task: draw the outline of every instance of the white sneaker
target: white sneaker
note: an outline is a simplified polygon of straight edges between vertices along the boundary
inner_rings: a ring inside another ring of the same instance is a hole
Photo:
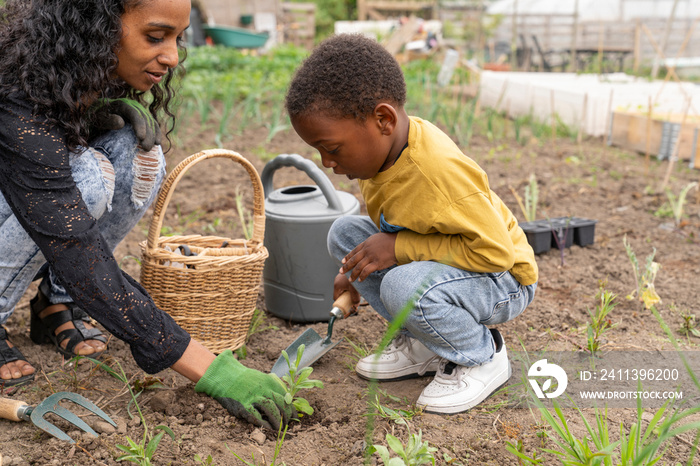
[[[506,348],[501,335],[496,329],[490,329],[496,345],[496,351],[491,362],[472,367],[460,366],[445,359],[441,360],[435,378],[423,391],[419,397],[416,404],[426,412],[452,414],[466,411],[477,405],[483,401],[507,382],[511,375],[511,367],[507,355]]]
[[[366,379],[373,379],[385,381],[402,379],[426,375],[432,375],[436,372],[440,358],[416,339],[401,333],[392,340],[378,358],[373,354],[358,361],[355,370],[362,377]]]

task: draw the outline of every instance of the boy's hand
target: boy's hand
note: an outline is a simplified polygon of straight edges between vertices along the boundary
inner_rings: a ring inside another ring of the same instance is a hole
[[[346,276],[346,275],[338,273],[334,280],[334,288],[333,299],[336,300],[339,296],[345,292],[349,292],[353,303],[353,308],[356,308],[360,301],[360,295],[358,291],[354,288]]]
[[[297,417],[296,411],[292,405],[285,402],[285,390],[274,376],[244,366],[235,358],[229,349],[218,355],[195,386],[195,392],[203,392],[215,399],[233,415],[255,425],[277,430],[282,426],[287,425],[290,420]]]
[[[350,278],[350,282],[357,280],[362,281],[373,272],[385,269],[393,265],[397,264],[394,249],[397,233],[376,233],[360,244],[349,253],[345,257],[342,261],[342,266],[339,272],[344,274],[352,270]]]

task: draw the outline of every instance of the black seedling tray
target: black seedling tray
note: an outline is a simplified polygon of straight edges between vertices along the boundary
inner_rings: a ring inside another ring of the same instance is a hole
[[[558,244],[555,235],[565,240],[564,248],[568,248],[575,244],[581,246],[593,244],[594,238],[596,220],[592,220],[574,217],[558,217],[560,218],[544,219],[528,222],[519,223],[527,237],[529,243],[533,249],[535,254],[541,254],[553,248],[558,249]]]

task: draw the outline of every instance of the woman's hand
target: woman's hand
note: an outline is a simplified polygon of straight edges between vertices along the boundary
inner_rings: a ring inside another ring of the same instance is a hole
[[[130,99],[121,98],[119,99],[104,99],[95,104],[93,120],[93,123],[96,128],[102,130],[117,130],[123,128],[126,123],[130,123],[142,149],[146,151],[150,151],[154,145],[161,145],[161,133],[159,124],[149,111],[138,102]]]
[[[340,273],[344,274],[351,271],[350,282],[357,280],[362,281],[373,272],[384,269],[397,264],[394,249],[397,233],[376,233],[357,246],[343,258]]]
[[[273,375],[264,373],[244,366],[234,357],[230,349],[218,355],[195,386],[195,391],[204,393],[212,397],[227,409],[229,413],[254,425],[269,428],[277,431],[297,417],[297,412],[291,404],[284,402],[285,390]]]

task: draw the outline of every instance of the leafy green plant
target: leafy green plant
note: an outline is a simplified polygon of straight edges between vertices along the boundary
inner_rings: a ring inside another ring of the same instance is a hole
[[[684,206],[688,192],[693,188],[697,188],[698,184],[697,182],[691,182],[682,188],[677,198],[670,189],[666,189],[666,193],[671,210],[673,214],[674,221],[677,228],[681,227]]]
[[[117,444],[116,447],[124,453],[115,460],[120,461],[126,461],[138,464],[141,466],[151,466],[153,457],[163,437],[167,433],[174,441],[176,438],[174,432],[167,426],[163,425],[159,425],[152,429],[156,431],[161,431],[154,435],[150,432],[145,418],[137,401],[137,397],[121,365],[116,360],[115,363],[119,369],[118,372],[103,362],[90,358],[86,358],[93,362],[100,368],[124,384],[128,391],[131,397],[130,403],[135,405],[144,430],[143,436],[138,442],[126,436],[127,445]],[[136,388],[139,394],[146,389],[146,385],[142,385]],[[127,412],[132,416],[127,407]]]
[[[698,325],[695,314],[693,314],[687,309],[681,310],[676,306],[672,304],[670,307],[671,311],[677,314],[683,321],[680,328],[679,327],[679,332],[684,335],[688,338],[692,335],[700,338],[700,329],[696,326]]]
[[[598,352],[603,335],[618,325],[618,323],[612,323],[608,316],[615,306],[614,300],[616,296],[610,291],[605,289],[607,283],[604,281],[599,282],[599,289],[596,295],[597,304],[594,311],[588,309],[590,320],[587,324],[587,346],[590,352],[594,355]]]
[[[293,405],[298,412],[309,415],[313,414],[314,411],[306,399],[296,395],[301,389],[323,388],[323,383],[319,380],[308,379],[313,371],[313,367],[307,367],[299,370],[299,367],[303,353],[305,349],[304,343],[298,347],[295,362],[292,364],[286,351],[282,349],[282,355],[287,363],[289,370],[281,379],[276,376],[279,382],[285,388],[285,401]]]
[[[371,449],[373,454],[377,454],[385,466],[406,466],[430,464],[435,465],[435,458],[433,453],[438,450],[422,440],[422,430],[417,433],[410,434],[406,446],[396,437],[388,433],[386,435],[386,441],[389,448],[382,445],[374,445]],[[392,456],[388,449],[390,448],[392,452],[399,456]]]
[[[195,454],[194,457],[194,461],[204,466],[213,466],[214,464],[213,459],[211,455],[209,455],[205,458],[202,458],[199,454]]]
[[[511,190],[523,214],[525,221],[530,222],[536,219],[539,192],[535,173],[532,173],[529,178],[529,182],[524,189],[524,200],[519,195],[515,189],[511,187]]]
[[[642,271],[635,253],[625,235],[623,238],[623,243],[629,260],[632,265],[636,285],[636,289],[629,294],[626,298],[631,300],[636,298],[644,303],[646,310],[661,302],[661,300],[654,287],[654,281],[660,267],[658,263],[653,260],[656,253],[656,248],[654,248],[651,254],[646,257],[644,270]]]

